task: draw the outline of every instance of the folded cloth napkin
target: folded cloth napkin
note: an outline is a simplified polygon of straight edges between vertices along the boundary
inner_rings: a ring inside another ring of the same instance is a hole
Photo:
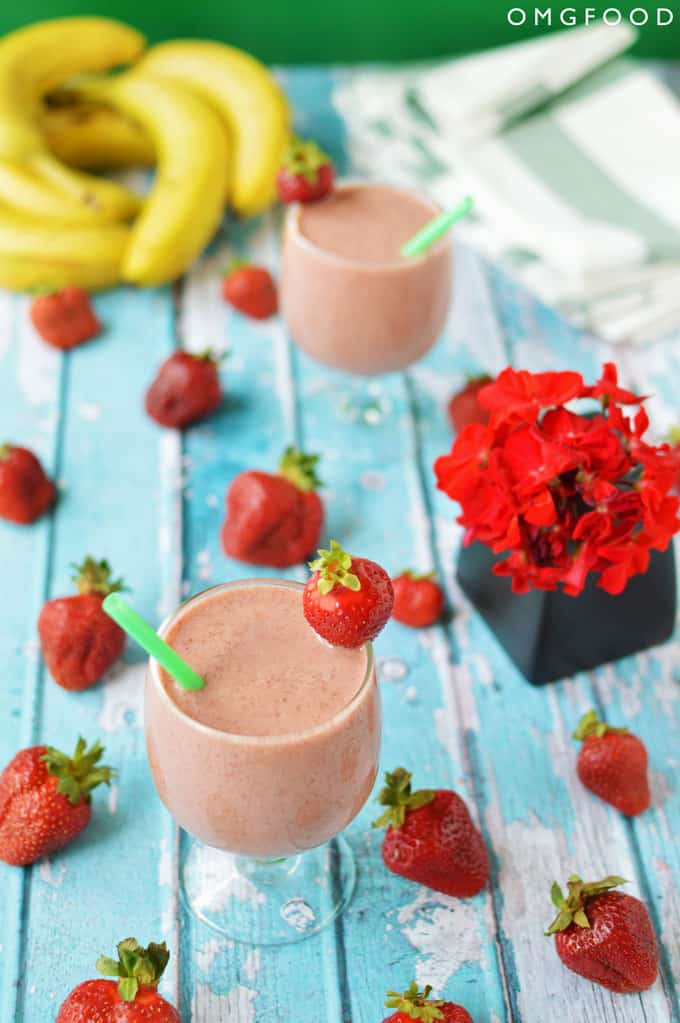
[[[476,198],[477,219],[457,228],[463,238],[506,266],[545,301],[558,307],[568,317],[612,342],[644,343],[680,330],[680,103],[654,73],[626,58],[613,59],[634,41],[635,30],[622,26],[592,25],[443,64],[402,70],[348,72],[337,87],[334,100],[345,121],[353,164],[365,175],[423,188],[444,205],[451,205],[466,191]]]

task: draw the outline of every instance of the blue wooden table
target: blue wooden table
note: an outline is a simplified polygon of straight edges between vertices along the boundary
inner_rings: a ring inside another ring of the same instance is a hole
[[[602,1023],[667,1023],[679,1020],[680,947],[679,642],[557,685],[535,689],[524,682],[456,588],[452,571],[460,537],[453,505],[434,490],[431,462],[452,443],[443,402],[470,371],[496,371],[509,362],[532,369],[576,368],[592,379],[611,351],[574,330],[468,251],[459,250],[454,310],[444,339],[419,366],[382,382],[394,408],[390,427],[369,430],[340,421],[333,410],[336,379],[293,348],[278,320],[256,324],[231,311],[219,299],[219,271],[235,253],[277,267],[279,223],[274,213],[253,224],[230,225],[177,291],[111,292],[96,299],[106,334],[66,357],[41,344],[27,321],[27,299],[0,295],[0,436],[34,447],[61,486],[57,512],[29,529],[0,524],[0,762],[4,765],[19,747],[43,740],[69,750],[79,734],[102,739],[119,774],[111,789],[96,792],[94,822],[79,841],[60,854],[23,871],[0,865],[0,1020],[4,1023],[49,1023],[70,987],[93,974],[96,957],[127,935],[168,942],[173,954],[163,990],[180,1006],[185,1023],[379,1023],[386,988],[404,988],[413,977],[466,1006],[476,1023],[578,1021]],[[493,853],[491,888],[472,900],[454,900],[398,879],[384,869],[370,803],[348,831],[360,867],[356,897],[339,924],[314,939],[274,952],[228,944],[189,917],[178,902],[177,865],[182,839],[154,793],[146,762],[142,728],[143,660],[133,647],[102,684],[85,693],[66,694],[48,677],[38,653],[35,624],[44,599],[69,591],[69,564],[87,554],[108,558],[131,587],[138,610],[157,622],[188,593],[256,571],[225,558],[218,543],[225,488],[246,467],[272,468],[289,442],[320,452],[328,515],[326,532],[396,571],[406,566],[439,570],[454,612],[450,624],[417,633],[391,622],[376,643],[385,717],[383,768],[404,764],[426,785],[453,786],[467,799]],[[550,918],[549,883],[576,870],[587,878],[622,873],[649,906],[662,949],[658,983],[640,996],[615,996],[564,970],[543,931]],[[587,793],[577,781],[572,730],[582,712],[592,706],[636,731],[650,746],[653,808],[630,822]],[[220,413],[183,435],[161,430],[142,413],[142,395],[157,366],[176,345],[230,349],[223,373],[228,396]],[[663,344],[640,351],[616,350],[626,383],[654,396],[648,407],[659,436],[678,418],[679,345]],[[331,107],[332,74],[308,69],[284,75],[303,133],[315,136],[343,165],[343,130]]]

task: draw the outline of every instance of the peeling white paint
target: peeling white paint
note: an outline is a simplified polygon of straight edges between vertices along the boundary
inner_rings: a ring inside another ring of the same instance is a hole
[[[429,983],[436,994],[443,989],[452,975],[468,962],[478,962],[485,968],[483,942],[478,911],[474,904],[422,888],[414,900],[399,911],[398,921],[404,935],[417,951],[415,974],[419,987]]]
[[[66,874],[66,868],[64,864],[60,863],[53,867],[52,861],[47,858],[40,860],[39,867],[39,875],[41,880],[52,887],[59,888],[63,881]]]
[[[220,953],[227,948],[228,943],[225,939],[211,938],[195,950],[194,957],[198,968],[204,973],[209,972],[213,964]]]
[[[194,992],[191,1009],[191,1023],[255,1023],[255,1000],[257,996],[257,992],[247,987],[240,985],[233,988],[226,994],[217,994],[208,985],[197,983]]]
[[[88,422],[96,422],[101,416],[101,406],[99,403],[77,400],[74,407],[77,415],[84,420]]]
[[[103,701],[98,720],[99,726],[107,732],[116,732],[131,726],[141,728],[143,721],[143,707],[144,685],[146,666],[145,662],[133,664],[119,662],[107,674],[103,683]]]
[[[255,981],[261,967],[261,952],[257,947],[249,951],[243,963],[242,971],[247,980],[251,982]]]
[[[33,407],[54,402],[57,394],[61,353],[44,342],[35,330],[28,316],[29,297],[18,299],[18,307],[16,315],[18,348],[17,353],[17,383],[26,401]]]
[[[167,836],[162,836],[160,843],[160,853],[158,867],[158,884],[163,887],[171,887],[174,879],[173,856],[169,840]]]

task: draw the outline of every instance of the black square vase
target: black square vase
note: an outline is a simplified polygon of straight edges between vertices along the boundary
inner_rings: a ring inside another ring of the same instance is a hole
[[[676,578],[673,545],[662,553],[653,550],[647,572],[633,577],[620,595],[614,596],[597,587],[595,579],[590,578],[579,597],[570,597],[559,591],[533,590],[525,594],[513,594],[509,577],[495,576],[492,571],[495,562],[502,559],[478,541],[460,551],[457,575],[461,587],[525,678],[534,685],[545,684],[632,654],[666,641],[674,631],[676,611]]]

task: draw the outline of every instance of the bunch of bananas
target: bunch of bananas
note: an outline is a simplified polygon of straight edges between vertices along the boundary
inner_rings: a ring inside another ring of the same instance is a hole
[[[214,41],[171,41],[145,51],[145,39],[134,29],[117,21],[98,17],[72,17],[39,23],[17,31],[0,40],[0,287],[21,290],[79,285],[92,290],[123,281],[147,287],[171,281],[184,272],[215,233],[226,203],[240,216],[254,216],[274,201],[276,176],[289,135],[289,111],[285,97],[265,67],[248,54]],[[94,168],[157,167],[151,188],[144,200],[112,180],[91,173]],[[106,73],[121,66],[127,69],[114,75]]]

